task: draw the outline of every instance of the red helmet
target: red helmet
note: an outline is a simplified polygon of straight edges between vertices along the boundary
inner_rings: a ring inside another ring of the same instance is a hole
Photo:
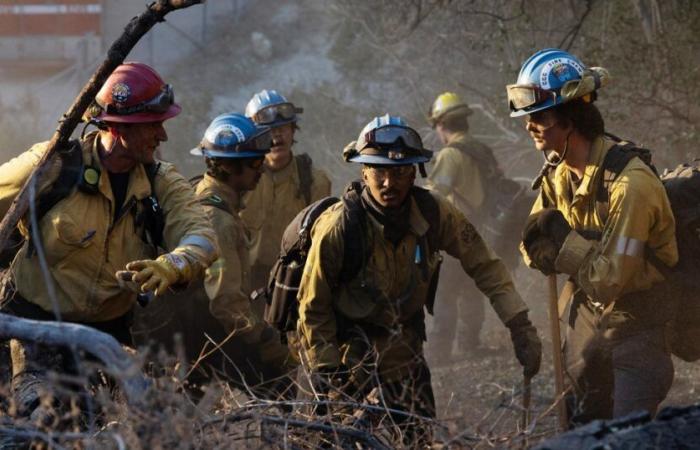
[[[172,87],[164,81],[154,69],[145,64],[137,62],[127,62],[117,67],[107,80],[95,97],[96,109],[92,115],[95,119],[108,122],[133,123],[160,122],[178,115],[181,111],[181,107],[174,102],[174,93]]]

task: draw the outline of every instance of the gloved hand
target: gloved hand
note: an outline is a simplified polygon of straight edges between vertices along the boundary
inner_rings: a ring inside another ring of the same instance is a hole
[[[521,312],[512,319],[506,325],[510,331],[512,341],[517,359],[523,367],[523,372],[526,377],[531,378],[539,372],[541,362],[542,350],[542,345],[537,333],[537,331],[528,318],[527,312]]]
[[[541,271],[545,275],[556,274],[555,263],[558,253],[558,249],[555,243],[550,239],[546,237],[539,237],[525,247],[525,249],[531,261],[531,266],[536,269]]]
[[[566,238],[572,229],[560,211],[554,208],[545,208],[529,216],[524,227],[522,237],[523,243],[526,248],[536,240],[542,237],[549,238],[556,246],[557,253],[558,253]]]
[[[560,211],[553,208],[547,208],[529,216],[523,229],[522,238],[523,245],[532,263],[533,267],[541,271],[546,275],[555,274],[555,261],[567,236],[568,236],[572,229]]]
[[[168,253],[158,257],[156,260],[140,260],[131,262],[126,265],[126,271],[121,271],[117,272],[116,277],[126,281],[128,273],[131,273],[131,282],[136,283],[140,288],[141,292],[154,291],[157,296],[161,295],[166,292],[167,288],[182,281],[188,281],[186,275],[189,264],[185,258],[176,254]]]

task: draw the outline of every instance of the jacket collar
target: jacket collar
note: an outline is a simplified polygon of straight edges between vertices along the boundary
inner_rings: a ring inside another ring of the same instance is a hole
[[[203,179],[197,184],[196,192],[198,196],[206,196],[215,195],[219,197],[231,208],[234,213],[237,213],[241,211],[242,207],[241,195],[227,184],[205,173]]]
[[[573,202],[580,201],[576,199],[586,198],[595,194],[596,179],[598,179],[599,169],[605,155],[610,146],[606,140],[602,136],[597,138],[592,142],[590,155],[584,171],[583,178],[581,182],[573,196]],[[572,172],[565,163],[560,165],[557,169],[555,180],[556,188],[556,192],[569,192],[571,188],[571,183],[570,183]]]

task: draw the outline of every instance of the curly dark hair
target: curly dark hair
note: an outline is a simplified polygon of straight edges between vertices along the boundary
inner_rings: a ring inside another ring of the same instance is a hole
[[[598,108],[591,102],[585,101],[581,98],[562,104],[553,109],[559,122],[570,123],[576,131],[580,133],[583,137],[590,141],[604,134],[604,121]]]
[[[239,175],[243,170],[242,160],[235,160],[220,158],[212,158],[206,157],[205,161],[207,168],[207,174],[220,181],[227,181],[230,175]]]

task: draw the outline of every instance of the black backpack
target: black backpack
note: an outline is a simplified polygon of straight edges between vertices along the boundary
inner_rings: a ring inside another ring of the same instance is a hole
[[[700,359],[700,159],[690,164],[682,164],[672,170],[667,170],[660,176],[670,201],[676,224],[676,235],[678,246],[679,260],[676,266],[669,268],[651,252],[647,252],[649,261],[664,274],[666,280],[653,288],[654,297],[669,301],[672,306],[671,339],[670,345],[672,353],[686,361],[695,361]],[[638,157],[656,173],[656,169],[651,162],[651,152],[630,142],[619,140],[607,153],[600,169],[605,171],[596,193],[596,209],[603,222],[607,219],[609,204],[609,186],[622,171],[632,158]]]
[[[298,303],[297,296],[308,253],[311,246],[311,231],[318,217],[331,206],[341,201],[343,202],[342,232],[344,245],[344,257],[339,276],[339,283],[350,281],[359,274],[370,255],[365,247],[366,243],[366,229],[365,210],[361,203],[360,197],[363,186],[361,182],[355,181],[347,187],[342,198],[328,197],[316,201],[299,212],[286,228],[282,238],[280,254],[277,261],[271,270],[268,285],[252,294],[253,298],[264,294],[266,303],[264,317],[266,322],[280,331],[284,341],[286,331],[295,331],[298,318]],[[426,255],[438,248],[438,235],[440,227],[439,205],[428,190],[414,186],[411,192],[422,214],[430,225],[428,231],[419,244]],[[429,292],[425,308],[432,314],[434,300],[439,274],[439,266],[431,278]]]

